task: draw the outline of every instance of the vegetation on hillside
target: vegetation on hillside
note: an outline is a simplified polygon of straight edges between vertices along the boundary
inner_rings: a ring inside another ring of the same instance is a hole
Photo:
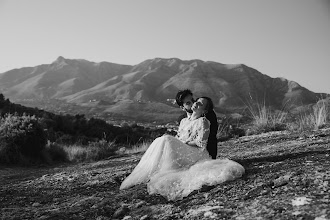
[[[94,118],[87,119],[84,115],[59,115],[35,108],[31,108],[12,103],[0,93],[0,118],[1,122],[0,131],[0,163],[7,163],[12,164],[23,163],[46,161],[44,162],[61,161],[77,161],[93,159],[101,159],[113,155],[116,150],[122,146],[131,146],[151,140],[165,133],[166,129],[162,128],[145,128],[134,123],[130,125],[126,123],[122,126],[116,126],[108,123],[102,119]]]
[[[98,118],[93,118],[87,119],[84,114],[70,115],[59,115],[35,108],[31,108],[12,103],[0,93],[0,163],[15,164],[27,164],[43,162],[52,163],[58,161],[71,161],[76,162],[90,160],[99,160],[113,155],[117,152],[131,153],[142,152],[147,149],[152,140],[161,135],[167,132],[167,128],[151,128],[140,126],[135,123],[131,124],[125,123],[120,126],[116,126]],[[218,141],[222,141],[243,136],[263,133],[271,131],[278,131],[285,130],[298,131],[315,130],[327,126],[329,121],[329,99],[321,100],[314,105],[309,106],[298,112],[273,110],[264,104],[256,103],[251,103],[247,105],[247,110],[243,117],[233,117],[231,116],[219,118],[219,124],[217,137]]]
[[[315,105],[309,105],[298,108],[291,108],[284,106],[282,110],[273,109],[271,106],[266,106],[265,102],[261,103],[252,101],[246,104],[246,111],[239,115],[222,117],[219,124],[217,137],[219,141],[222,141],[242,136],[259,134],[274,131],[280,131],[284,130],[301,132],[306,131],[317,130],[324,127],[329,126],[330,116],[330,99],[326,98],[318,101]]]

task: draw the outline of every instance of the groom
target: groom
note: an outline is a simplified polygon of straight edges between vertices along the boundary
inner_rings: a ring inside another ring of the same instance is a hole
[[[207,144],[207,150],[212,158],[212,159],[216,159],[217,155],[217,139],[216,137],[218,128],[218,124],[216,115],[214,111],[212,110],[213,111],[206,113],[206,117],[210,122],[210,132]],[[193,112],[191,108],[195,100],[193,99],[193,95],[191,91],[192,90],[186,89],[185,90],[179,91],[176,96],[176,102],[179,106],[185,113],[178,118],[178,120],[179,124],[181,120],[186,117],[189,117],[192,113]]]

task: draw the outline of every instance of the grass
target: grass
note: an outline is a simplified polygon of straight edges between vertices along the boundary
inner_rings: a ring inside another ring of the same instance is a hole
[[[295,127],[298,131],[311,130],[317,130],[323,127],[327,124],[329,116],[329,108],[326,102],[322,101],[316,104],[313,108],[313,109],[304,114],[300,115],[297,120],[297,124]]]
[[[141,152],[145,152],[148,148],[150,146],[151,142],[143,142],[143,143],[136,145],[130,148],[125,150],[125,153],[130,154],[140,153]]]
[[[329,115],[329,109],[325,102],[320,102],[322,103],[317,103],[317,105],[315,105],[313,112],[313,121],[312,121],[314,125],[315,129],[321,128],[322,127],[327,124],[327,119]]]
[[[48,161],[53,162],[74,162],[91,161],[95,161],[109,157],[114,155],[117,153],[118,147],[114,142],[107,142],[104,140],[100,140],[102,141],[90,143],[88,146],[74,145],[61,145],[54,143],[48,143],[46,147],[46,154],[48,158]],[[151,143],[149,142],[145,142],[138,144],[126,149],[125,149],[124,153],[131,154],[143,152],[147,150]]]
[[[253,119],[252,124],[246,133],[247,135],[252,134],[257,134],[265,132],[274,131],[285,130],[286,128],[286,123],[287,113],[283,111],[273,111],[263,103],[264,104],[256,103],[257,104],[248,103],[247,107],[250,115],[251,115],[252,119]]]
[[[246,133],[247,135],[252,134],[258,134],[271,131],[286,130],[292,130],[300,132],[306,130],[317,130],[327,125],[329,118],[329,108],[327,102],[323,100],[319,100],[310,110],[303,113],[298,114],[295,121],[291,122],[287,120],[289,114],[285,111],[271,111],[264,103],[262,104],[258,103],[254,104],[248,103],[247,107],[251,116],[253,120],[251,125]]]
[[[110,156],[114,155],[118,147],[114,142],[106,142],[105,140],[101,140],[98,142],[91,142],[88,146],[76,145],[62,145],[54,143],[48,143],[44,154],[48,158],[47,161],[52,162],[67,162],[65,161],[71,162],[94,161],[106,158]]]

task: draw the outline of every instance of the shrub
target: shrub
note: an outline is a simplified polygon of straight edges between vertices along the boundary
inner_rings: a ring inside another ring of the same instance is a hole
[[[44,148],[46,143],[46,139],[45,134],[38,120],[35,116],[25,116],[27,115],[20,116],[9,114],[0,119],[0,163],[12,163],[14,164],[30,162],[36,162],[36,159],[42,159],[42,152]]]
[[[89,146],[89,148],[91,148],[93,153],[92,154],[91,159],[96,160],[103,159],[108,157],[114,155],[117,149],[118,149],[118,145],[113,141],[112,142],[108,142],[104,139],[99,140],[101,141],[95,142],[91,142]]]
[[[67,153],[63,147],[63,146],[60,145],[56,143],[50,143],[50,142],[46,145],[45,150],[45,152],[50,163],[55,162],[65,162],[69,160],[68,157]]]

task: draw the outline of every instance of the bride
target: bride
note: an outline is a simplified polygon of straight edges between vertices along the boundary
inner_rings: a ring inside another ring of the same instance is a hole
[[[243,167],[234,161],[227,159],[222,159],[212,160],[209,155],[206,149],[207,142],[210,129],[210,122],[203,116],[209,111],[213,109],[213,105],[212,100],[208,97],[200,97],[192,106],[193,114],[188,118],[182,119],[178,129],[178,133],[176,137],[168,135],[164,135],[155,139],[152,143],[130,175],[122,182],[120,189],[126,189],[138,184],[147,183],[147,187],[149,194],[159,194],[165,197],[169,200],[177,200],[187,196],[193,191],[199,189],[204,185],[214,185],[241,177],[245,171]]]

